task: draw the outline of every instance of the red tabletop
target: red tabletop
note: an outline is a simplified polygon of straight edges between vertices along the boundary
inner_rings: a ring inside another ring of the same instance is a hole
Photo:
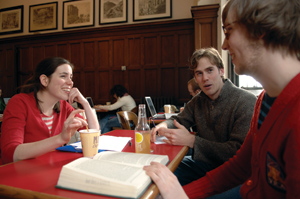
[[[42,195],[43,198],[53,198],[56,196],[71,198],[85,199],[96,198],[113,198],[111,197],[103,196],[61,189],[54,187],[57,183],[62,166],[74,160],[83,156],[82,153],[78,153],[55,151],[53,151],[33,159],[24,160],[0,166],[0,196],[13,194],[13,197],[23,197],[26,195],[35,195],[40,193],[43,194],[51,194],[49,195]],[[165,144],[161,144],[157,145],[152,142],[151,147],[154,154],[168,155],[171,163],[175,159],[180,162],[188,149],[182,146],[176,146]],[[128,143],[123,150],[125,152],[135,152],[134,139],[134,130],[115,130],[105,135],[132,137],[132,146]],[[181,154],[179,158],[178,160],[178,154]],[[178,163],[174,166],[177,167]],[[15,188],[21,188],[19,189],[13,189]]]

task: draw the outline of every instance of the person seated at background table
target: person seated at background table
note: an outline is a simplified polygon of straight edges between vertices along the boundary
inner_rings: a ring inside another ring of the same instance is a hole
[[[42,60],[38,65],[33,75],[22,87],[21,93],[13,96],[8,103],[4,113],[1,136],[1,153],[2,162],[5,163],[26,159],[33,158],[51,151],[67,143],[77,130],[88,125],[92,129],[99,129],[99,123],[88,102],[78,89],[74,87],[72,79],[73,75],[73,65],[68,61],[59,57],[53,57]],[[75,101],[81,104],[84,110],[76,110],[70,105]],[[85,111],[87,122],[78,114]]]
[[[108,110],[109,111],[116,110],[120,108],[123,111],[131,111],[136,107],[136,103],[134,99],[129,95],[127,90],[124,86],[120,85],[116,85],[112,87],[110,91],[110,95],[114,97],[117,101],[114,103],[110,105],[97,105],[96,107],[100,109]],[[118,120],[116,114],[109,114],[100,120],[101,134],[107,133],[107,132],[111,131],[113,127],[121,127],[121,125]]]
[[[229,0],[225,6],[222,15],[223,29],[226,37],[221,48],[230,52],[235,69],[235,73],[251,75],[263,86],[264,90],[259,96],[256,104],[250,129],[245,141],[235,156],[218,168],[206,174],[206,176],[183,187],[184,192],[175,177],[165,166],[154,163],[149,167],[144,167],[157,185],[164,199],[185,198],[216,198],[281,199],[288,198],[296,199],[300,198],[300,121],[300,90],[299,86],[300,82],[300,1],[272,0]]]
[[[4,111],[6,106],[5,102],[2,96],[2,89],[0,86],[0,114],[3,114]]]
[[[197,94],[201,92],[201,90],[199,86],[195,80],[194,78],[193,78],[189,80],[187,84],[188,86],[188,90],[191,96],[193,97]],[[185,102],[183,107],[180,107],[180,112],[182,112],[186,104]]]
[[[255,95],[243,89],[237,87],[228,79],[224,79],[224,67],[223,62],[217,50],[213,48],[198,49],[192,55],[190,68],[194,73],[194,77],[201,89],[201,93],[192,98],[187,104],[182,112],[161,123],[152,129],[151,136],[152,141],[155,141],[156,132],[167,137],[166,143],[174,145],[180,145],[189,146],[192,150],[192,156],[186,156],[182,161],[176,170],[175,173],[182,185],[186,184],[203,176],[209,171],[221,165],[230,158],[234,156],[242,144],[246,136],[249,129],[256,99]],[[196,134],[191,133],[186,129],[195,126],[197,130]]]
[[[194,78],[193,78],[189,80],[188,83],[188,90],[191,96],[193,97],[197,94],[201,92],[201,89],[198,84],[195,80]]]

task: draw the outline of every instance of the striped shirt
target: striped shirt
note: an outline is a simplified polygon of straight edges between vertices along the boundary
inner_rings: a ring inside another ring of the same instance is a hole
[[[266,92],[265,94],[261,105],[261,107],[258,120],[258,130],[259,130],[270,109],[276,99],[276,97],[269,97]]]
[[[49,132],[50,136],[51,135],[52,125],[53,124],[54,112],[53,112],[51,116],[47,116],[43,114],[41,114],[42,118],[42,119],[45,123],[48,128]]]

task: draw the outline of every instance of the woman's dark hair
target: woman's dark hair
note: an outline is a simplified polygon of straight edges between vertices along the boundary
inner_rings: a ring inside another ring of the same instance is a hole
[[[60,65],[66,64],[70,65],[73,70],[73,65],[67,60],[63,58],[59,57],[50,57],[43,60],[37,65],[36,69],[33,74],[21,87],[21,92],[24,93],[29,93],[33,92],[36,100],[37,105],[41,113],[42,112],[41,110],[38,102],[40,101],[37,97],[37,92],[45,89],[45,87],[41,84],[40,80],[40,76],[44,74],[45,75],[49,78],[51,78],[51,76]],[[60,111],[60,107],[59,102],[55,105],[54,111],[58,112]]]
[[[120,85],[115,85],[115,87],[114,85],[110,91],[110,95],[114,96],[112,95],[116,94],[117,97],[123,97],[124,94],[129,92],[127,90],[124,86]]]

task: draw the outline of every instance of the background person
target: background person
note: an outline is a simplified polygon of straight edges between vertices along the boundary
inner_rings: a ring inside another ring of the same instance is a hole
[[[87,100],[82,95],[77,88],[74,88],[72,78],[73,65],[68,61],[62,58],[55,57],[45,59],[39,63],[32,77],[23,85],[21,93],[13,96],[8,103],[4,113],[1,136],[1,153],[2,162],[4,163],[37,157],[38,156],[54,150],[54,149],[67,143],[77,130],[88,125],[92,129],[99,129],[98,121]],[[75,110],[70,104],[76,101],[80,103],[84,109],[87,118],[87,122],[78,114],[84,110]]]
[[[187,104],[182,112],[161,123],[152,129],[152,141],[155,141],[156,132],[167,137],[166,142],[173,145],[179,145],[188,146],[192,149],[192,156],[186,156],[180,164],[175,172],[175,174],[182,185],[186,184],[203,176],[209,171],[221,165],[230,158],[234,156],[242,144],[246,136],[249,129],[256,98],[253,94],[243,89],[237,87],[228,79],[223,79],[224,71],[224,67],[223,62],[217,50],[213,48],[206,48],[195,50],[191,58],[191,69],[194,73],[194,77],[201,89],[201,93],[192,98]],[[187,130],[191,127],[198,129],[196,134],[192,134]]]
[[[197,94],[201,92],[201,90],[198,84],[195,80],[194,78],[193,78],[189,80],[188,83],[188,90],[191,96],[193,97]]]
[[[261,198],[268,199],[299,198],[300,177],[300,118],[299,114],[300,108],[299,98],[300,94],[300,45],[300,2],[293,0],[229,0],[225,6],[222,15],[223,27],[226,38],[223,43],[222,49],[230,51],[236,74],[245,74],[253,76],[264,88],[257,101],[250,129],[247,137],[241,148],[233,158],[216,169],[210,172],[204,177],[185,186],[184,189],[190,198],[204,198],[229,190],[211,198],[224,198],[225,194],[229,198],[247,198],[252,199]],[[154,163],[149,167],[144,168],[158,186],[164,198],[187,198],[171,172],[163,166]],[[243,182],[243,186],[237,186]]]
[[[136,106],[135,100],[129,95],[127,90],[124,86],[120,85],[114,85],[110,91],[110,95],[111,95],[117,100],[114,104],[108,105],[98,105],[95,107],[102,109],[110,111],[119,109],[119,108],[123,111],[132,111]],[[121,125],[118,120],[116,114],[109,114],[100,120],[101,133],[103,134],[108,132],[112,130],[113,127],[121,127]]]
[[[187,84],[188,88],[188,90],[191,96],[193,97],[197,94],[201,92],[201,90],[199,86],[195,80],[194,78],[193,78],[189,80]],[[185,102],[183,107],[180,107],[180,112],[182,112],[186,104]]]

